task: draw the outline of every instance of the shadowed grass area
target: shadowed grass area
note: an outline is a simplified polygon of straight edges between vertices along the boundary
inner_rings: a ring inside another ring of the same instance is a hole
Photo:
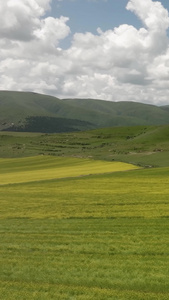
[[[130,172],[117,172],[110,174],[103,174],[77,178],[52,179],[39,182],[31,182],[0,186],[0,199],[1,203],[0,218],[0,233],[1,237],[0,252],[0,293],[3,300],[51,299],[58,299],[62,300],[71,299],[83,300],[90,299],[105,300],[109,299],[116,300],[167,300],[169,296],[169,285],[168,281],[169,271],[169,245],[168,240],[169,218],[168,202],[169,196],[169,168],[157,168],[159,169],[134,170]],[[75,160],[70,168],[76,168]],[[46,158],[48,166],[50,158]]]

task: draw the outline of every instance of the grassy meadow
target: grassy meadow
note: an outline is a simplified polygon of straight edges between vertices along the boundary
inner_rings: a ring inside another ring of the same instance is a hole
[[[0,233],[1,237],[0,250],[0,294],[2,300],[44,300],[48,299],[67,300],[110,300],[169,300],[169,244],[168,240],[169,218],[168,200],[169,196],[169,167],[153,168],[144,169],[139,167],[121,162],[95,160],[87,158],[63,157],[41,155],[37,157],[7,158],[0,158],[0,198],[1,202],[0,217]],[[53,136],[44,136],[48,138]]]
[[[24,133],[14,132],[0,132],[0,233],[1,237],[0,250],[0,300],[44,300],[48,299],[67,300],[110,300],[169,300],[169,294],[169,244],[168,240],[169,220],[169,210],[168,206],[169,192],[169,126],[136,126],[99,129],[90,131],[58,134]]]

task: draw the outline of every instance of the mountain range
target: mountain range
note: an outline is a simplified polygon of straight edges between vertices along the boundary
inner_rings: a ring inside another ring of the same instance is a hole
[[[0,131],[12,131],[35,132],[42,132],[47,133],[62,132],[79,131],[105,127],[120,126],[151,125],[160,125],[169,124],[169,106],[158,106],[134,102],[115,102],[92,99],[61,99],[54,97],[30,92],[0,91]]]

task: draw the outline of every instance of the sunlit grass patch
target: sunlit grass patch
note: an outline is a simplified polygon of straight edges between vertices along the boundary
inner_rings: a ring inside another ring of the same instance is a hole
[[[168,168],[163,169],[139,170],[134,170],[131,172],[115,172],[111,174],[94,175],[82,177],[55,179],[44,181],[23,183],[11,185],[1,186],[1,213],[0,217],[4,218],[9,217],[49,218],[70,218],[74,217],[83,218],[101,218],[124,217],[128,218],[133,217],[140,217],[151,218],[165,216],[169,216],[168,204],[169,206],[169,185]]]
[[[73,158],[63,157],[55,157],[39,156],[37,157],[32,157],[16,159],[0,159],[0,184],[5,184],[26,182],[53,179],[69,177],[73,177],[86,175],[93,174],[115,172],[120,171],[133,170],[139,167],[130,164],[118,162],[113,162],[99,161],[88,159]]]

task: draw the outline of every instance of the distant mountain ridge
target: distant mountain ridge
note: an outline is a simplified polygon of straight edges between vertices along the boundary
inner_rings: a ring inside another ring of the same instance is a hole
[[[160,107],[153,105],[145,104],[134,102],[115,102],[91,99],[61,99],[51,96],[28,92],[0,91],[0,130],[17,131],[44,132],[54,133],[55,132],[65,132],[85,130],[114,126],[124,126],[147,125],[160,125],[169,124],[169,105]]]

